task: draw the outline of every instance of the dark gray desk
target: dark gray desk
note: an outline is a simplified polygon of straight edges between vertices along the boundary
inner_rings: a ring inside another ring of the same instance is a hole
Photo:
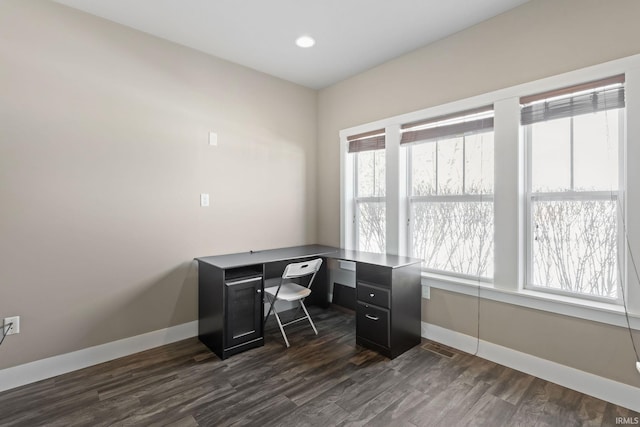
[[[387,254],[382,254],[333,248],[334,251],[326,254],[325,257],[335,259],[375,265],[391,268],[399,268],[411,265],[419,264],[423,261],[420,259],[402,256]]]
[[[335,254],[340,250],[334,247],[319,245],[307,245],[305,246],[300,246],[258,251],[254,251],[239,253],[196,258],[197,261],[212,265],[222,269],[226,269],[258,264],[268,263],[282,261],[291,261],[297,259],[308,257],[321,257],[330,254]]]
[[[264,315],[262,293],[264,280],[280,277],[286,265],[293,262],[316,258],[345,260],[356,263],[356,343],[379,352],[388,357],[393,358],[421,342],[421,312],[420,259],[390,255],[345,250],[321,245],[307,245],[287,248],[196,258],[199,268],[199,339],[222,359],[232,355],[264,344],[262,319]],[[327,265],[326,261],[316,276],[312,293],[305,302],[325,307],[329,306]]]

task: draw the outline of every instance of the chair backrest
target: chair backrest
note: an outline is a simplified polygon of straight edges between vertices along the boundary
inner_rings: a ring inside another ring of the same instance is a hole
[[[282,279],[287,279],[303,277],[309,275],[313,274],[313,276],[309,282],[307,286],[310,287],[313,280],[322,263],[322,258],[318,258],[313,260],[296,263],[292,263],[287,265],[282,276]]]

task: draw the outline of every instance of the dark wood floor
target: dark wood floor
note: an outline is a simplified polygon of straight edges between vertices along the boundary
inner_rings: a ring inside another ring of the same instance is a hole
[[[384,426],[461,425],[512,426],[533,426],[616,425],[616,417],[635,417],[639,414],[473,356],[437,346],[427,341],[392,361],[355,345],[354,316],[334,309],[324,310],[313,309],[312,314],[319,332],[317,338],[310,327],[300,324],[289,329],[291,349],[285,349],[274,321],[268,326],[265,346],[221,361],[196,339],[190,339],[8,391],[0,394],[0,426],[105,426],[109,425],[216,426],[241,425],[272,426],[342,426],[351,425]]]

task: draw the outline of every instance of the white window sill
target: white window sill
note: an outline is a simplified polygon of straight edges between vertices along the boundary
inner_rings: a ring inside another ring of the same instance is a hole
[[[529,290],[511,290],[496,288],[490,283],[482,281],[465,279],[422,272],[422,285],[428,287],[462,294],[500,302],[597,322],[627,328],[627,323],[624,310],[622,305],[600,302]],[[640,330],[640,316],[636,314],[629,314],[629,320],[633,329]]]

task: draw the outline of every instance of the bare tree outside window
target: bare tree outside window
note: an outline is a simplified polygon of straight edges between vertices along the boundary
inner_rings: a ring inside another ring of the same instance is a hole
[[[384,253],[386,249],[386,208],[385,203],[386,181],[386,158],[384,149],[354,153],[356,157],[356,196],[355,200],[356,206],[356,228],[356,238],[358,250],[369,252]]]
[[[619,158],[618,153],[620,108],[533,123],[525,128],[530,155],[529,198],[529,266],[528,279],[530,287],[593,297],[616,299],[620,297],[620,288],[618,257],[619,245],[618,236]]]
[[[554,289],[570,292],[613,298],[617,297],[618,284],[616,202],[607,200],[596,200],[592,201],[556,201],[534,202],[533,207],[534,236],[533,247],[533,281]]]
[[[367,252],[384,253],[386,248],[386,243],[385,239],[386,233],[386,211],[384,202],[360,202],[358,205],[357,215],[358,227],[358,250]]]
[[[413,230],[412,235],[412,242],[414,250],[414,256],[420,256],[424,261],[424,265],[429,269],[460,274],[468,276],[493,277],[493,201],[489,202],[414,203],[412,209]]]
[[[420,143],[411,146],[409,153],[411,162],[410,237],[412,255],[423,259],[424,268],[433,271],[473,277],[493,277],[493,131]]]

